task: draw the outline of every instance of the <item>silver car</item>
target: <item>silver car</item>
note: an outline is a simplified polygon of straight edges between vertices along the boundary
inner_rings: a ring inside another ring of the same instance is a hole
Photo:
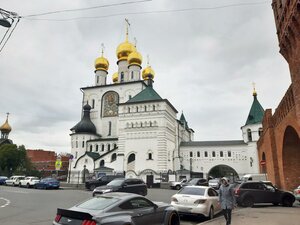
[[[53,225],[61,225],[65,224],[72,225],[115,225],[180,225],[180,221],[179,216],[174,207],[168,204],[160,202],[155,203],[140,195],[130,193],[113,192],[109,193],[106,193],[90,199],[74,206],[69,209],[57,209],[57,214],[53,223]]]

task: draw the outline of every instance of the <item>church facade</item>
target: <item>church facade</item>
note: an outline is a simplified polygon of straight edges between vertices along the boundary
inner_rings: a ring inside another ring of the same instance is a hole
[[[243,140],[231,141],[196,142],[193,137],[194,131],[189,126],[183,114],[177,119],[178,110],[167,100],[161,97],[153,87],[154,71],[149,64],[142,71],[142,57],[135,46],[129,41],[127,31],[125,41],[118,46],[116,51],[118,70],[113,76],[113,83],[107,82],[109,62],[103,55],[95,60],[95,85],[81,88],[83,95],[82,118],[71,130],[71,153],[74,157],[71,164],[71,170],[80,171],[84,174],[89,173],[105,173],[124,174],[128,177],[139,177],[149,184],[162,182],[162,174],[176,174],[178,179],[182,177],[201,176],[205,177],[212,173],[212,169],[220,165],[227,166],[235,171],[237,176],[242,174],[258,172],[258,161],[256,143],[260,133],[263,110],[257,99],[256,91],[254,95],[254,100],[246,123],[242,128]],[[70,181],[75,182],[80,179],[71,172]]]

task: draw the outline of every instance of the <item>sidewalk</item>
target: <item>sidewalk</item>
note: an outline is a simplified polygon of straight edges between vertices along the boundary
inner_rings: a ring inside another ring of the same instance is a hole
[[[254,208],[238,208],[233,211],[232,217],[232,221],[231,225],[299,225],[300,217],[300,205],[296,202],[294,207],[287,207],[265,206],[257,206]],[[205,224],[206,225],[226,225],[225,219],[222,214],[220,216],[212,220],[201,223],[201,225]]]

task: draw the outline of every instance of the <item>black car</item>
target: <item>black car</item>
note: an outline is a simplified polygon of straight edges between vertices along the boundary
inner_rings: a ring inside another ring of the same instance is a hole
[[[110,182],[116,178],[121,178],[125,176],[119,175],[104,175],[106,176],[101,176],[101,177],[95,180],[90,180],[85,182],[85,186],[87,190],[88,189],[92,191],[97,187],[100,186],[108,184]]]
[[[115,179],[106,185],[104,186],[97,187],[93,192],[93,196],[95,196],[97,194],[101,194],[109,192],[122,192],[133,193],[145,196],[147,195],[147,186],[144,182],[143,180],[134,178],[127,178],[129,179],[121,178],[117,178]]]
[[[271,182],[264,182],[261,181],[257,182],[245,182],[241,183],[235,190],[235,193],[237,204],[244,207],[251,207],[256,203],[272,203],[276,205],[280,204],[287,207],[292,207],[293,203],[295,202],[295,198],[293,194],[292,193],[277,189]]]
[[[203,178],[193,178],[191,179],[187,182],[182,185],[183,186],[196,186],[194,185],[199,186],[208,186],[208,182],[207,179]]]

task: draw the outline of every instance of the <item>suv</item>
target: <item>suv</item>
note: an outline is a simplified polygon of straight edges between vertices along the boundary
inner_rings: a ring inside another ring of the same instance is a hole
[[[110,182],[116,178],[121,178],[125,176],[119,175],[106,175],[104,176],[103,176],[95,180],[90,180],[85,182],[85,186],[87,190],[88,189],[92,191],[97,187],[100,186],[108,184]]]
[[[176,189],[177,190],[181,189],[183,184],[187,182],[187,178],[186,180],[185,178],[181,180],[176,182],[177,181],[174,181],[170,182],[170,188],[172,189]]]
[[[4,184],[9,185],[15,186],[19,185],[20,180],[26,179],[25,178],[25,176],[12,176],[4,182],[6,183]]]
[[[97,194],[101,194],[109,192],[121,192],[134,193],[139,194],[145,196],[147,195],[147,186],[144,182],[143,180],[134,178],[127,178],[129,179],[121,178],[116,178],[105,186],[97,187],[93,192],[93,196],[95,196]]]
[[[28,187],[26,188],[34,187],[36,183],[40,183],[38,182],[40,181],[38,177],[29,176],[27,177],[24,178],[26,179],[20,180],[19,185],[20,187],[24,186]]]
[[[258,182],[244,182],[239,185],[235,190],[235,193],[237,204],[244,207],[251,207],[256,203],[272,203],[275,205],[281,204],[284,206],[288,207],[292,207],[293,203],[295,202],[295,198],[293,194],[292,193],[277,189],[271,182],[264,182],[260,181]]]

